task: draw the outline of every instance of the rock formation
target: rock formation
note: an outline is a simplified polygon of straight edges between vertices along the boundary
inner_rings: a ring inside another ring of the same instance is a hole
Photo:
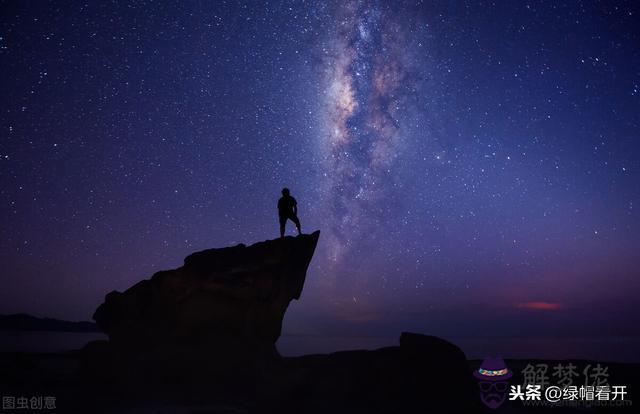
[[[413,333],[403,332],[399,339],[399,346],[391,346],[373,350],[357,350],[287,358],[282,361],[280,378],[263,381],[261,389],[263,396],[261,401],[265,412],[310,413],[429,413],[465,413],[481,411],[474,393],[477,385],[473,382],[464,352],[454,345],[437,337]]]
[[[321,232],[317,231],[311,234],[266,241],[247,246],[241,244],[231,247],[205,250],[189,255],[181,268],[155,273],[151,279],[141,281],[123,292],[113,291],[108,294],[93,316],[99,328],[109,336],[109,346],[120,352],[143,352],[148,356],[157,351],[165,354],[180,349],[205,349],[212,353],[223,354],[226,359],[232,354],[266,355],[275,353],[275,342],[280,336],[283,317],[290,301],[300,297],[308,268]]]
[[[409,333],[402,333],[399,345],[368,351],[347,351],[324,355],[310,355],[292,358],[279,357],[274,345],[280,335],[283,317],[290,301],[300,298],[309,264],[320,236],[318,230],[313,234],[261,242],[247,247],[243,245],[202,251],[188,256],[180,268],[160,272],[122,292],[110,292],[94,314],[97,324],[109,337],[109,341],[93,341],[79,352],[82,378],[95,389],[114,407],[148,401],[187,405],[212,404],[233,407],[235,412],[288,413],[364,412],[369,413],[422,412],[460,413],[477,411],[477,399],[465,355],[455,346],[439,338]]]

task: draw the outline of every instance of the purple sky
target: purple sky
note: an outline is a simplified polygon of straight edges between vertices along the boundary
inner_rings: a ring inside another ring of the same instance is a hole
[[[625,315],[638,313],[640,218],[640,10],[634,2],[274,2],[257,6],[220,2],[137,2],[129,4],[12,1],[0,4],[0,60],[2,103],[0,114],[0,260],[3,266],[0,310],[87,321],[108,291],[124,289],[159,270],[178,267],[187,254],[199,250],[278,237],[276,203],[283,185],[298,199],[303,231],[323,230],[301,301],[292,305],[286,317],[285,333],[393,335],[405,329],[444,335],[640,336]]]

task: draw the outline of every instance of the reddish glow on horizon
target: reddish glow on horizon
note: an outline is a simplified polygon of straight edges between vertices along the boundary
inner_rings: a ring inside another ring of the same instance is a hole
[[[518,304],[517,308],[522,309],[545,310],[553,310],[553,311],[562,309],[564,307],[559,303],[548,302],[538,301],[534,301],[532,302],[526,302]]]

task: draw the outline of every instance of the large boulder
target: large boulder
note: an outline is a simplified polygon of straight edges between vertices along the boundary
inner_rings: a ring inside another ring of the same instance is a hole
[[[143,351],[150,356],[156,348],[166,355],[167,349],[185,349],[196,348],[238,353],[249,352],[253,355],[275,353],[275,343],[280,335],[283,317],[290,301],[300,298],[308,266],[312,258],[320,233],[317,231],[311,234],[265,241],[248,246],[241,244],[231,247],[206,250],[192,254],[185,259],[181,268],[155,273],[151,279],[141,281],[123,292],[114,291],[107,294],[104,303],[99,306],[93,316],[99,328],[109,336],[110,346],[120,351]]]
[[[405,332],[400,335],[399,346],[391,346],[374,350],[360,350],[342,351],[329,354],[308,355],[283,359],[278,370],[272,370],[268,379],[261,384],[261,405],[265,408],[264,412],[307,413],[343,412],[356,413],[462,413],[477,412],[481,410],[475,384],[463,351],[453,344],[437,337]]]

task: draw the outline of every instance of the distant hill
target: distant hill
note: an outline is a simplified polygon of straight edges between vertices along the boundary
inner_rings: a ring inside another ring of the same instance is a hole
[[[77,322],[67,321],[49,318],[39,318],[28,314],[20,313],[21,314],[0,315],[0,331],[49,331],[72,332],[101,332],[94,322],[85,321]]]

